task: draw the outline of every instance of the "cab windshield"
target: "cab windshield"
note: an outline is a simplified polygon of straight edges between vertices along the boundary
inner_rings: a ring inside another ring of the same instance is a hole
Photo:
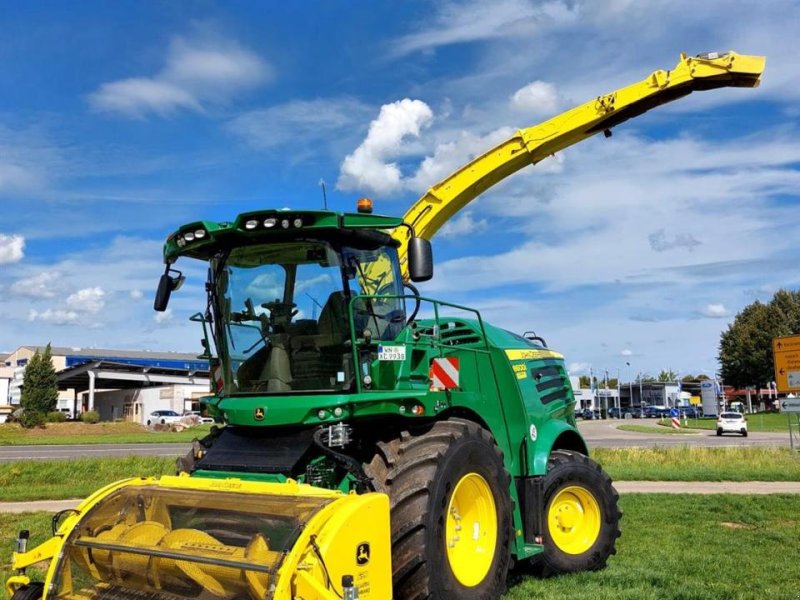
[[[381,245],[376,248],[341,247],[324,240],[304,240],[238,247],[212,261],[211,268],[213,282],[217,345],[223,369],[225,395],[350,390],[355,369],[351,347],[350,309],[357,338],[368,328],[373,340],[393,340],[405,325],[405,308],[402,298],[402,283],[396,249]],[[389,295],[393,297],[368,298],[373,295]]]

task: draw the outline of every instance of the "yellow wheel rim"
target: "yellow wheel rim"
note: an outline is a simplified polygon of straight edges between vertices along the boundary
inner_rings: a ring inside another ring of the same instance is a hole
[[[474,587],[484,580],[490,569],[494,557],[497,540],[498,527],[496,509],[493,494],[486,480],[476,473],[469,473],[460,479],[453,492],[447,508],[445,535],[445,541],[448,560],[452,571],[458,582],[467,587]]]
[[[575,555],[584,553],[591,548],[599,536],[601,525],[601,513],[599,505],[593,494],[585,488],[578,486],[569,486],[559,491],[553,499],[548,510],[548,526],[551,539],[558,548],[565,553]]]

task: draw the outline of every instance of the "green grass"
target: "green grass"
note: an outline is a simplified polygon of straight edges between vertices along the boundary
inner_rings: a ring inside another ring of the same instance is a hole
[[[509,579],[509,589],[501,600],[643,600],[798,600],[796,560],[800,527],[800,496],[697,496],[647,495],[631,494],[621,497],[620,504],[625,514],[621,523],[623,534],[617,545],[618,552],[603,571],[569,575],[543,580],[516,571]],[[8,564],[17,530],[24,528],[31,530],[32,545],[47,540],[50,530],[49,513],[35,513],[22,515],[4,515],[0,522],[0,577],[3,581],[11,574]],[[0,600],[7,600],[4,591],[0,591]]]
[[[10,565],[11,555],[15,548],[15,542],[18,532],[23,529],[30,530],[30,540],[27,548],[31,549],[44,542],[51,537],[51,523],[52,513],[41,512],[21,514],[0,514],[0,600],[8,600],[5,588],[5,582],[8,577],[14,574],[11,570]],[[44,573],[38,568],[28,568],[26,574],[33,580],[44,581]]]
[[[761,447],[719,448],[669,447],[654,448],[595,449],[591,456],[605,468],[614,480],[686,481],[800,481],[800,454],[783,448]],[[0,486],[3,501],[81,498],[109,483],[126,477],[169,474],[175,471],[175,459],[168,457],[127,457],[123,458],[91,458],[72,460],[18,461],[0,464]]]
[[[635,495],[622,496],[620,503],[625,514],[621,523],[623,534],[618,543],[618,553],[603,571],[570,575],[544,580],[523,576],[512,577],[512,586],[502,600],[642,600],[797,600],[800,595],[797,580],[797,554],[800,535],[800,496],[693,496]]]
[[[671,426],[667,427],[655,425],[657,426],[630,424],[617,425],[617,429],[630,432],[664,434],[668,435],[671,434],[690,434],[697,433],[696,431],[692,431],[684,428],[678,429],[673,429]]]
[[[148,443],[174,443],[189,442],[196,438],[206,435],[212,425],[199,425],[179,432],[157,431],[147,430],[143,427],[132,423],[102,423],[91,425],[80,423],[49,424],[46,429],[35,428],[27,431],[15,424],[0,424],[0,446],[43,445],[111,444]]]
[[[787,448],[767,447],[731,447],[709,448],[689,446],[677,447],[594,449],[591,456],[600,463],[615,480],[685,481],[800,481],[800,454]]]
[[[132,456],[121,458],[92,458],[69,460],[16,461],[0,464],[0,487],[3,501],[48,500],[83,498],[106,484],[128,477],[169,474],[175,474],[175,457],[144,457]]]

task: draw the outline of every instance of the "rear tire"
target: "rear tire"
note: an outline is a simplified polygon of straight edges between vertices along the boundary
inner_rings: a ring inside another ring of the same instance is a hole
[[[616,553],[616,540],[620,536],[619,523],[621,513],[618,507],[618,495],[610,478],[596,462],[577,452],[562,450],[556,450],[551,453],[544,482],[544,545],[545,549],[537,563],[540,573],[545,576],[581,571],[592,571],[604,568],[608,558]]]
[[[39,582],[31,582],[30,584],[22,586],[16,590],[14,594],[11,596],[11,600],[40,600],[43,596],[44,583]]]
[[[428,431],[416,436],[404,431],[399,438],[378,445],[378,452],[364,468],[377,491],[386,493],[390,496],[393,586],[395,600],[494,600],[503,593],[510,562],[510,549],[513,536],[512,507],[509,491],[510,477],[505,468],[502,454],[490,433],[473,422],[458,419],[436,422]]]

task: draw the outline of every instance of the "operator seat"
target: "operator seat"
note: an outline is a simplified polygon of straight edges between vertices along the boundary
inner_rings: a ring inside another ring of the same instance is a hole
[[[329,296],[320,313],[318,324],[319,335],[324,338],[328,338],[330,344],[338,344],[343,342],[346,338],[346,327],[347,319],[346,300],[343,291],[334,291]]]
[[[291,370],[294,390],[315,390],[330,389],[339,379],[338,374],[343,371],[344,342],[349,336],[346,324],[346,298],[341,290],[331,293],[321,311],[315,335],[294,335],[291,341]]]

